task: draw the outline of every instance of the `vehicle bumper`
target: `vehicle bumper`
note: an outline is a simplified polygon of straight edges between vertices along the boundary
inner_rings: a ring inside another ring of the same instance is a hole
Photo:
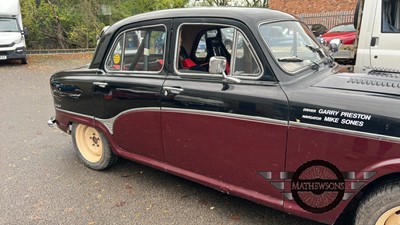
[[[24,47],[17,47],[16,49],[12,50],[4,50],[0,49],[0,60],[7,60],[18,59],[22,59],[26,58],[26,48]]]
[[[54,127],[54,124],[56,124],[57,120],[56,121],[55,116],[51,116],[47,122],[47,125],[50,127]]]

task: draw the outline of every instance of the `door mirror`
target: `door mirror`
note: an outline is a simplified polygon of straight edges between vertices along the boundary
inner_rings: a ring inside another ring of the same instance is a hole
[[[223,77],[225,81],[233,83],[240,83],[241,80],[240,79],[229,76],[226,75],[225,71],[227,63],[226,58],[222,56],[214,56],[210,58],[209,65],[209,73],[212,74],[221,74]]]
[[[22,33],[25,37],[29,36],[29,29],[26,27],[25,26],[22,32]]]
[[[220,74],[224,73],[226,66],[226,58],[221,56],[214,56],[210,58],[209,65],[209,73],[212,74]]]
[[[339,39],[334,39],[330,41],[329,46],[329,50],[334,53],[339,51],[339,48],[341,44],[341,40]]]

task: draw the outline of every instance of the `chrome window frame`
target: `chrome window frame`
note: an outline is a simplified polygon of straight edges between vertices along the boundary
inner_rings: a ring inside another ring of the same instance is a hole
[[[248,75],[246,76],[233,76],[233,70],[231,70],[231,76],[237,78],[245,80],[258,80],[263,76],[264,72],[264,68],[262,63],[260,59],[253,46],[243,31],[237,27],[232,25],[227,24],[213,23],[200,22],[198,23],[181,23],[178,27],[176,33],[175,48],[174,52],[173,69],[175,73],[179,76],[183,76],[184,77],[189,76],[195,78],[205,78],[203,77],[212,78],[222,78],[222,75],[209,74],[208,71],[203,73],[198,73],[182,72],[177,68],[180,48],[179,43],[179,36],[182,29],[182,26],[187,25],[200,25],[219,26],[229,28],[234,28],[234,32],[240,32],[245,40],[249,43],[249,48],[251,52],[252,50],[252,55],[255,56],[255,60],[260,68],[260,73],[253,76]],[[232,52],[234,51],[233,48],[237,49],[235,45],[237,37],[234,35],[232,46]],[[233,54],[231,54],[231,60],[230,65],[232,65],[232,60],[235,58]]]
[[[141,29],[144,29],[156,27],[163,27],[165,31],[166,35],[166,38],[168,37],[168,32],[169,32],[166,25],[164,24],[156,24],[154,25],[142,26],[125,30],[123,31],[119,34],[118,35],[113,43],[111,50],[107,53],[107,55],[106,59],[104,63],[104,69],[108,74],[113,73],[125,74],[129,75],[142,74],[155,75],[159,74],[163,71],[165,67],[165,63],[164,63],[159,71],[147,71],[127,70],[122,70],[123,61],[122,61],[124,58],[124,54],[122,54],[125,50],[125,38],[126,38],[125,34],[132,31],[137,31]],[[114,50],[116,45],[117,45],[119,38],[124,34],[123,51],[121,51],[121,67],[119,70],[109,70],[107,67],[107,60],[110,58],[112,50]],[[167,38],[164,46],[163,57],[164,62],[166,57],[166,52],[167,40]]]

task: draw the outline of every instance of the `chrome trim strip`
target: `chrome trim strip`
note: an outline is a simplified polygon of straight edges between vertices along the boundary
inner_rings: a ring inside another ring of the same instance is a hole
[[[164,107],[163,106],[162,111],[171,112],[186,113],[190,114],[203,115],[207,115],[225,118],[230,118],[242,120],[247,121],[257,122],[261,122],[271,124],[276,124],[283,125],[287,126],[288,125],[287,121],[283,120],[273,119],[256,116],[250,116],[238,114],[229,113],[221,112],[208,111],[196,110],[188,109],[172,108],[168,108]]]
[[[57,108],[56,107],[56,111],[67,113],[83,117],[93,119],[103,124],[108,129],[111,134],[113,134],[113,125],[116,119],[123,114],[131,112],[152,111],[159,111],[184,113],[202,115],[207,115],[225,118],[230,118],[248,121],[257,122],[261,122],[270,124],[287,125],[290,127],[307,128],[327,131],[337,133],[342,133],[354,136],[360,136],[365,137],[371,139],[385,141],[400,142],[400,137],[396,137],[364,132],[345,129],[341,128],[337,128],[324,126],[305,123],[300,123],[292,121],[286,122],[288,121],[266,118],[262,117],[250,116],[230,113],[207,111],[187,109],[173,108],[146,107],[148,108],[141,108],[126,110],[111,118],[106,119],[94,118],[94,116],[90,116],[61,109]]]
[[[360,136],[372,139],[384,141],[400,142],[400,137],[389,136],[385,135],[378,134],[352,130],[340,128],[331,127],[312,124],[304,123],[300,123],[293,121],[289,121],[289,127],[310,128],[312,129],[323,130],[330,132],[338,133],[342,133],[354,136]]]

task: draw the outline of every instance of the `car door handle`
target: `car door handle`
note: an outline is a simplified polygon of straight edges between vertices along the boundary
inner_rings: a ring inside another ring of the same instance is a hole
[[[180,94],[183,90],[184,92],[184,89],[179,87],[165,87],[163,88],[164,92],[164,95],[168,95],[168,93],[176,94]]]
[[[93,82],[93,85],[100,86],[98,87],[105,88],[108,84],[109,83],[101,82]]]

